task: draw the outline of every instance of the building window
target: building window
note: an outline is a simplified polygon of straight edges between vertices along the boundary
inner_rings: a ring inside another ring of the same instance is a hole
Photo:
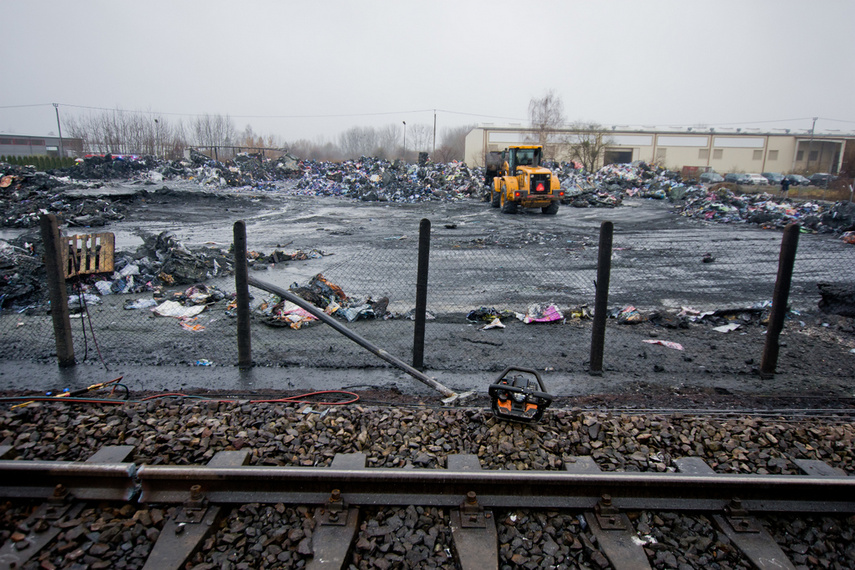
[[[800,150],[797,153],[796,160],[798,161],[802,161],[804,157],[804,151]]]
[[[4,139],[0,138],[0,144],[5,145],[12,145],[13,143],[12,139]]]
[[[698,158],[701,159],[709,159],[709,149],[699,149],[698,154]]]
[[[30,143],[30,141],[26,139],[14,139],[13,144],[15,145],[24,146],[28,146]]]
[[[713,158],[717,160],[719,160],[723,158],[723,149],[714,149],[713,154]]]
[[[753,160],[762,160],[762,156],[763,152],[762,150],[754,150],[753,153]]]
[[[768,159],[772,161],[774,161],[778,160],[778,155],[779,151],[777,150],[770,150],[768,154]]]

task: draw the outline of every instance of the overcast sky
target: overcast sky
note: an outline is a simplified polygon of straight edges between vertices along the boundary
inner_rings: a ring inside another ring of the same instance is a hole
[[[250,123],[257,134],[274,135],[283,140],[335,140],[339,133],[353,126],[432,124],[436,108],[438,129],[483,121],[497,124],[526,123],[529,100],[552,90],[562,99],[567,121],[593,121],[606,125],[661,126],[719,126],[810,129],[813,117],[818,117],[817,130],[855,131],[855,2],[845,0],[583,1],[305,1],[73,1],[3,0],[0,4],[2,32],[0,132],[45,135],[56,130],[55,102],[62,116],[85,112],[81,107],[150,111],[178,121],[199,114],[228,114],[239,131]]]

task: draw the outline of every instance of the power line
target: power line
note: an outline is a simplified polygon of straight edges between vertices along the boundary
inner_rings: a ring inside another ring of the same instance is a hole
[[[524,118],[493,115],[436,108],[438,109],[422,109],[376,112],[317,114],[271,115],[234,115],[226,114],[226,116],[239,119],[310,119],[385,116],[424,113],[433,113],[438,112],[455,115],[520,122],[524,122],[529,119]],[[127,109],[60,103],[60,106],[78,109],[126,113],[137,113],[147,115],[179,116],[186,117],[198,117],[211,116],[211,113],[185,113],[158,111],[132,110]],[[801,121],[811,121],[813,117],[731,122],[717,122],[708,124],[720,126],[783,123]],[[0,109],[7,109],[37,107],[51,107],[52,103],[40,103],[36,104],[12,105],[2,105]],[[827,121],[855,124],[855,120],[848,120],[820,117],[820,119]],[[693,127],[698,126],[698,122],[691,124],[678,124],[678,126]]]
[[[42,104],[36,104],[18,105],[14,105],[0,106],[0,109],[23,108],[28,107],[30,107],[51,106],[53,104],[48,103],[44,103]]]

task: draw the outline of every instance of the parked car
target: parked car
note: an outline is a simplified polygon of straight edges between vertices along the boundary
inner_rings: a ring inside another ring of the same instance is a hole
[[[715,172],[703,172],[699,177],[699,182],[713,184],[723,182],[726,180],[719,174]]]
[[[833,175],[826,173],[813,173],[808,179],[812,185],[822,187],[827,187],[829,183],[837,179],[837,177]]]
[[[795,174],[789,174],[785,176],[790,182],[790,186],[807,186],[811,183],[808,179],[801,175]]]
[[[729,173],[724,176],[725,183],[726,182],[742,185],[748,185],[752,182],[750,182],[747,174],[737,173]]]
[[[768,172],[764,172],[761,176],[765,177],[770,185],[780,185],[784,177],[781,173]]]
[[[768,185],[769,183],[767,179],[759,174],[755,173],[750,173],[746,175],[746,176],[749,181],[748,184],[751,185]]]

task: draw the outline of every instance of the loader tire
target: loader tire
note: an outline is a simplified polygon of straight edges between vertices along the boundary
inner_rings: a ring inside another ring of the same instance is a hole
[[[507,194],[504,187],[500,197],[501,205],[501,209],[502,213],[509,214],[516,214],[518,205],[516,202],[510,202],[505,199]]]
[[[499,208],[500,206],[500,194],[493,189],[494,190],[491,190],[492,195],[491,206],[494,208]]]
[[[542,208],[542,213],[546,215],[553,215],[557,214],[559,207],[558,201],[554,201],[549,204],[551,205]]]

